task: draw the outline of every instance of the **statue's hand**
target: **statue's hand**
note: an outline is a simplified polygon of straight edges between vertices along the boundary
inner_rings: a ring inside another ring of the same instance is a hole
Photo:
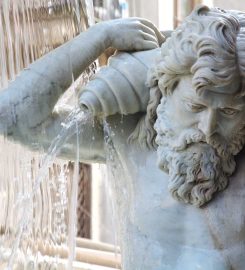
[[[153,23],[145,19],[139,18],[129,18],[125,19],[121,19],[103,22],[107,28],[106,32],[108,37],[109,46],[117,49],[118,50],[129,51],[133,51],[154,49],[158,47],[165,41],[165,37],[162,34],[156,27]]]

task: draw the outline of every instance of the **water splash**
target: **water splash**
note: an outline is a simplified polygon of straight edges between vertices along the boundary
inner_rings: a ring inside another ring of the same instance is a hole
[[[70,269],[74,258],[74,254],[76,230],[75,228],[76,220],[77,193],[78,185],[77,186],[78,179],[79,146],[79,135],[82,130],[82,126],[83,126],[92,119],[90,114],[86,114],[78,109],[76,109],[69,115],[63,125],[62,129],[57,137],[53,141],[47,153],[37,174],[38,175],[32,189],[32,192],[25,194],[21,200],[21,204],[24,210],[17,230],[16,229],[15,241],[10,255],[8,259],[8,263],[7,270],[13,269],[14,263],[16,259],[21,242],[23,242],[26,237],[25,233],[29,231],[32,220],[33,212],[33,204],[34,198],[40,190],[40,186],[46,177],[48,172],[47,168],[51,166],[59,152],[67,141],[72,136],[76,133],[77,139],[77,148],[76,163],[74,175],[75,175],[71,195],[72,200],[71,203],[71,207],[69,223],[69,243],[68,247],[70,251],[69,254],[68,265],[68,269]]]
[[[69,187],[68,183],[70,166],[54,158],[62,144],[62,140],[66,138],[66,134],[60,134],[52,144],[49,151],[50,156],[43,158],[42,154],[30,152],[18,145],[12,143],[0,137],[1,148],[5,155],[0,155],[0,203],[2,210],[0,214],[0,268],[12,269],[11,266],[18,267],[16,261],[20,265],[20,269],[33,269],[32,264],[41,260],[45,266],[46,256],[42,257],[39,252],[40,245],[60,246],[67,245],[68,225],[66,221],[68,217],[68,205]],[[19,1],[13,0],[2,0],[0,4],[0,90],[8,86],[9,81],[14,79],[22,69],[27,67],[32,62],[48,52],[69,40],[84,30],[93,23],[92,0],[23,0]],[[86,83],[97,67],[93,65],[84,72],[76,83],[80,85]],[[46,263],[46,270],[56,263],[52,263]],[[65,122],[64,130],[69,128],[69,123]],[[51,262],[55,262],[55,258],[47,258]],[[73,85],[72,92],[76,92]],[[36,151],[40,150],[37,144]],[[72,120],[72,115],[68,121]],[[46,167],[49,163],[50,167]]]
[[[115,223],[115,227],[120,233],[116,232],[115,237],[116,241],[116,245],[123,247],[122,246],[122,239],[118,239],[116,235],[122,235],[126,236],[126,234],[122,231],[127,229],[126,222],[126,218],[128,215],[128,208],[124,207],[123,205],[130,200],[130,195],[129,191],[130,189],[128,186],[131,181],[130,180],[129,174],[121,159],[119,154],[114,144],[114,139],[115,135],[112,129],[105,118],[103,122],[104,132],[104,137],[106,153],[107,177],[108,179],[109,193],[112,204],[112,210],[113,220]],[[115,249],[115,256],[118,256],[118,251]]]
[[[67,269],[72,269],[73,262],[75,259],[75,255],[76,239],[75,241],[76,233],[76,222],[77,218],[76,214],[77,210],[78,195],[79,167],[79,129],[78,125],[79,125],[78,121],[76,121],[76,150],[77,148],[76,155],[76,160],[75,164],[73,181],[72,185],[71,198],[71,203],[69,217],[69,232],[68,236],[69,236],[68,240],[69,254],[68,258]],[[84,118],[87,120],[87,117]]]

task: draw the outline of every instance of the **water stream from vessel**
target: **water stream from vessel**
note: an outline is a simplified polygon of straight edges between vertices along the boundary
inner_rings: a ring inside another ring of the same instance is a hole
[[[41,239],[44,245],[49,244],[53,246],[68,246],[69,251],[67,268],[70,269],[74,257],[76,228],[76,214],[79,149],[78,139],[81,126],[90,117],[75,109],[64,122],[59,134],[52,143],[46,156],[37,143],[35,152],[28,151],[19,145],[8,141],[4,137],[0,137],[1,150],[6,154],[0,156],[0,204],[2,209],[0,213],[0,269],[34,269],[35,261],[39,260],[40,255],[37,242]],[[7,88],[10,81],[14,80],[19,73],[31,63],[43,55],[61,45],[89,27],[94,22],[92,0],[23,0],[19,1],[11,0],[2,0],[0,6],[0,90]],[[68,166],[62,161],[55,159],[65,142],[72,136],[76,136],[76,143],[77,149],[75,159],[74,175],[72,184],[67,182]],[[96,68],[94,65],[84,72],[77,83],[81,86],[87,81]],[[50,259],[50,268],[58,258]],[[70,96],[74,95],[74,87],[72,87]],[[73,198],[69,203],[67,197]]]

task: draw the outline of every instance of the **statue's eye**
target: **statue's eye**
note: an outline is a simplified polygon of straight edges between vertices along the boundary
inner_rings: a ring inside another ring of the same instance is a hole
[[[221,108],[220,111],[221,113],[228,116],[232,116],[236,115],[239,111],[239,110],[231,108]]]
[[[196,113],[203,111],[206,109],[206,105],[205,107],[204,105],[191,102],[186,102],[185,104],[188,111],[190,111]]]

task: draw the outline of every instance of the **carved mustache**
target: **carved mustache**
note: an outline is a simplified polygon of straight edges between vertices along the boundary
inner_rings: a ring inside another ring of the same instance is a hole
[[[201,143],[199,142],[207,143],[207,141],[204,134],[199,130],[197,129],[189,129],[187,130],[182,132],[181,134],[173,146],[173,150],[177,151],[181,151],[185,149],[190,145],[194,143]]]
[[[178,138],[173,138],[175,139],[170,140],[170,138],[165,139],[164,135],[159,136],[164,138],[163,139],[157,138],[156,141],[160,146],[164,140],[164,144],[167,143],[167,146],[177,152],[185,150],[187,147],[195,143],[205,143],[213,147],[217,152],[220,156],[224,156],[227,154],[228,148],[227,144],[223,137],[221,135],[215,134],[210,137],[207,138],[204,133],[200,130],[195,128],[191,128],[184,131],[180,134]]]

